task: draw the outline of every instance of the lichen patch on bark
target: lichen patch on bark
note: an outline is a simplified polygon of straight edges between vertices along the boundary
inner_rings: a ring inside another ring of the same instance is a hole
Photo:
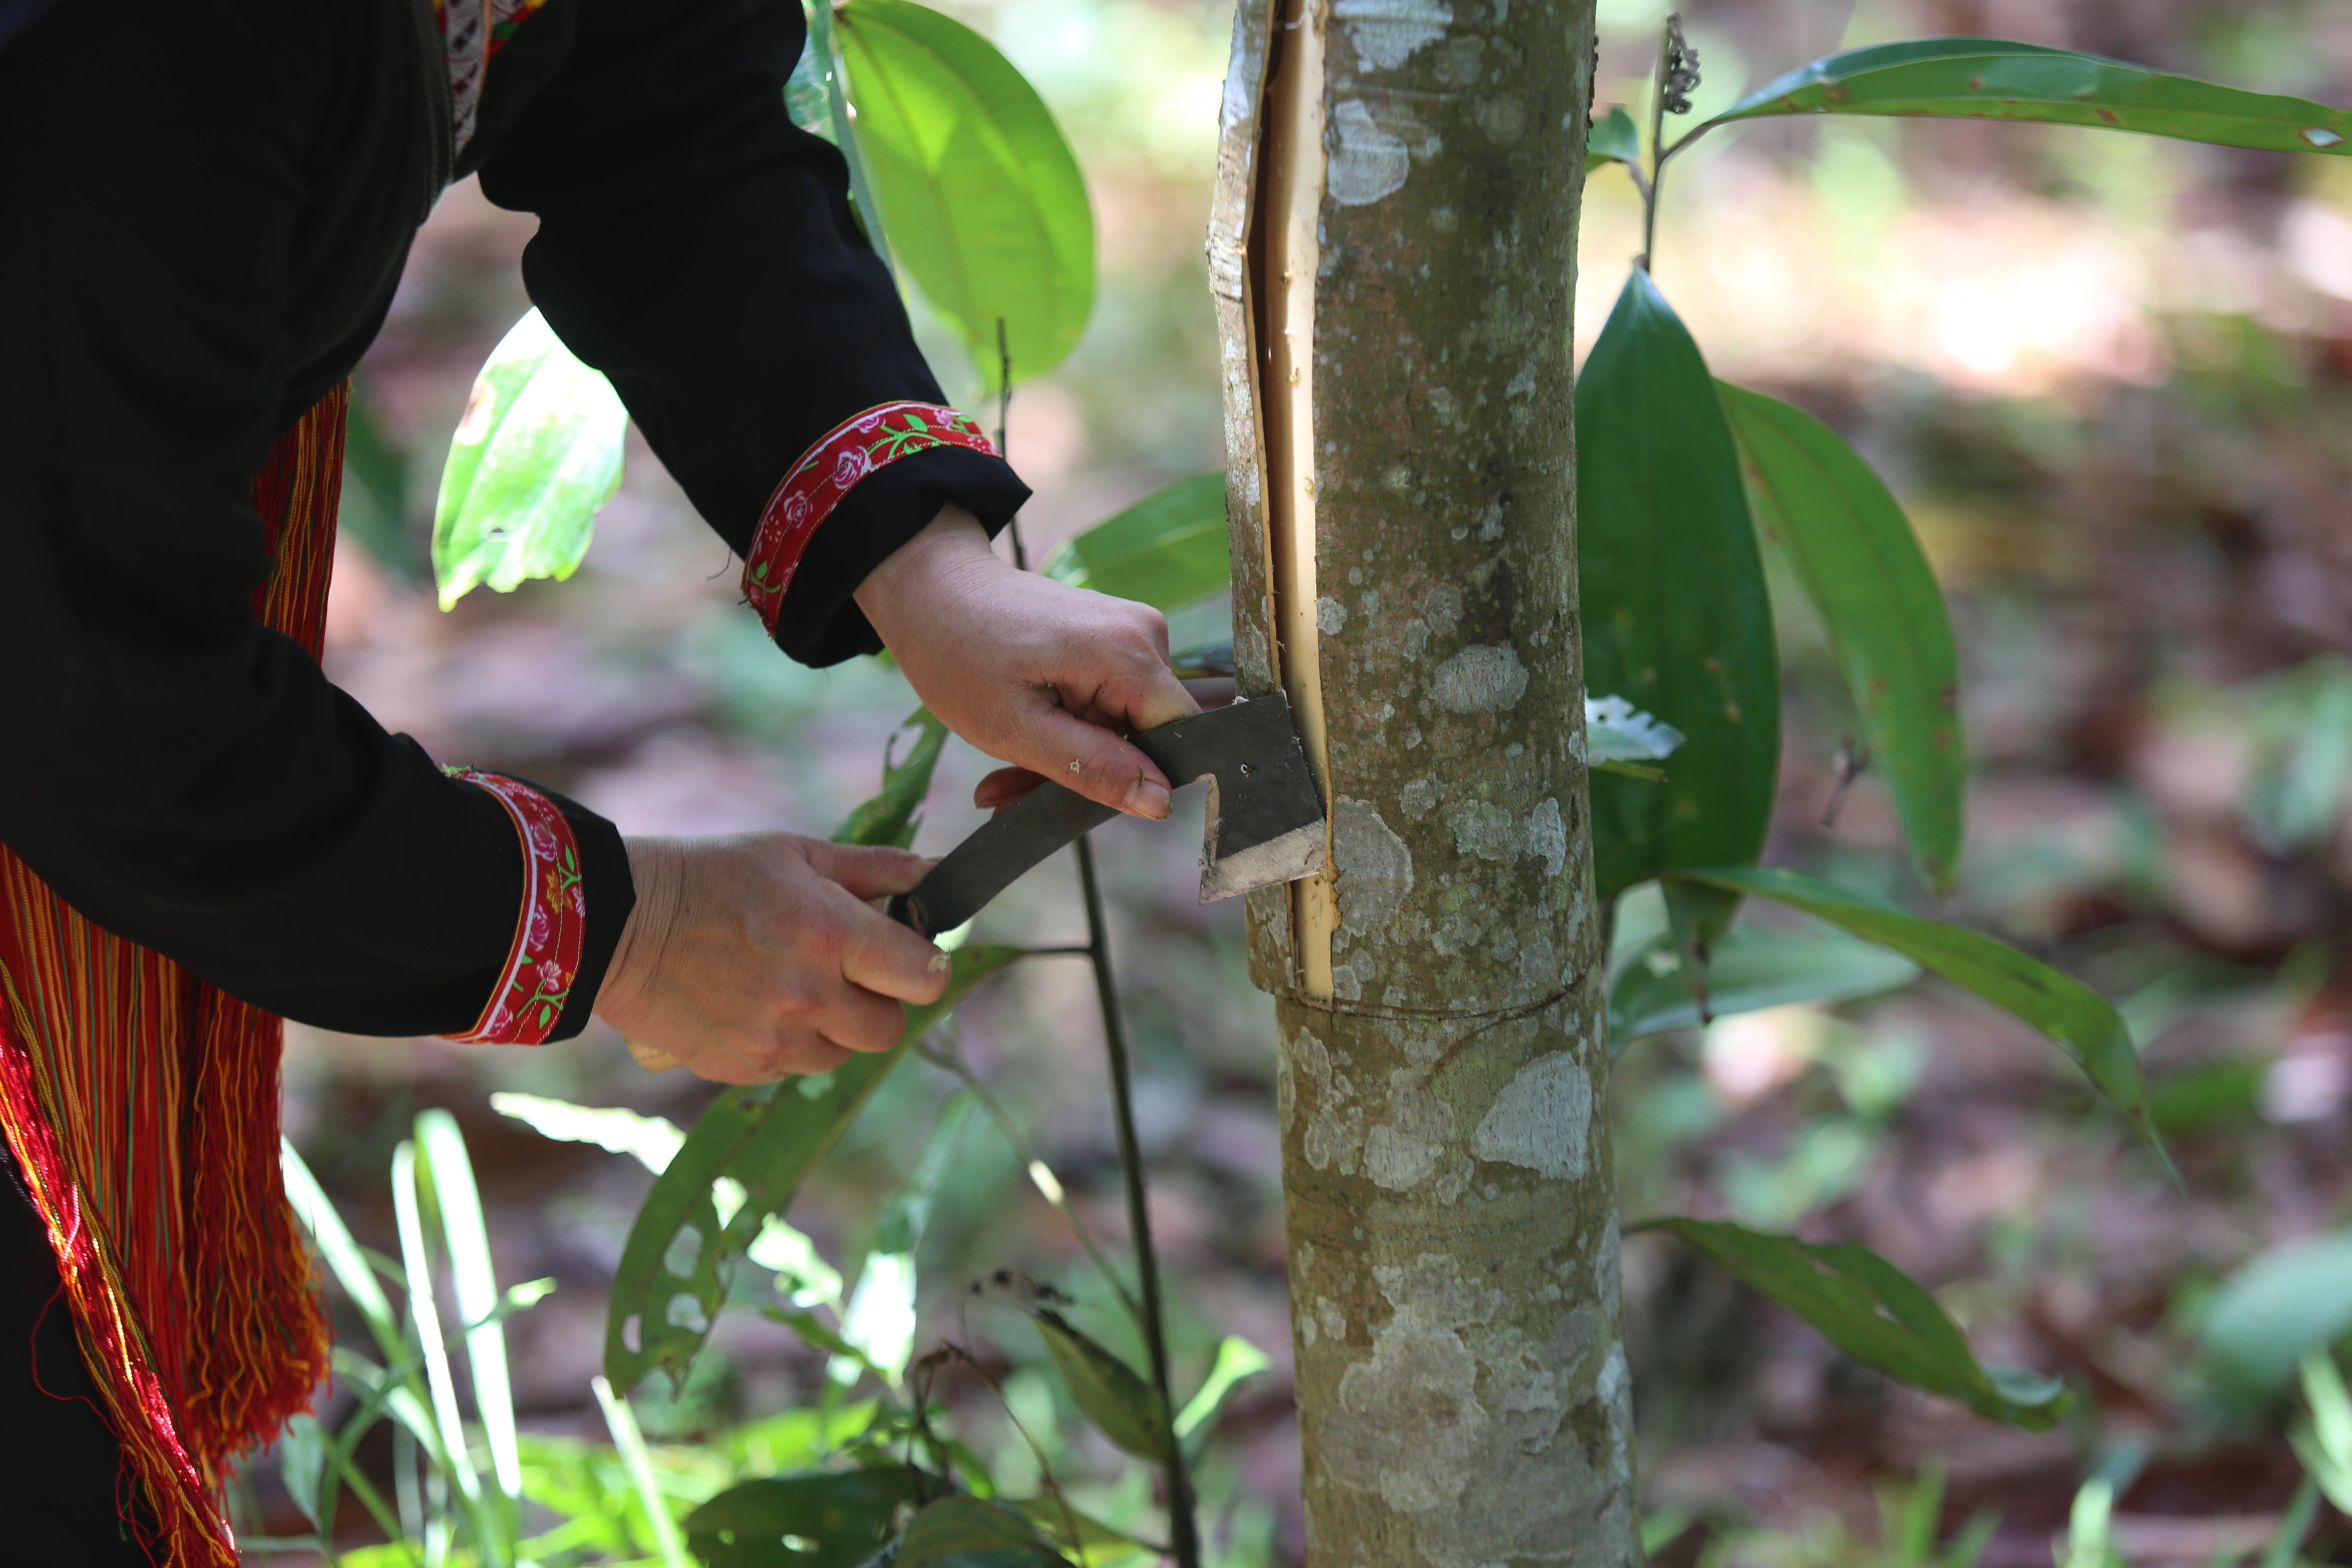
[[[1558,1179],[1581,1177],[1587,1167],[1587,1149],[1594,1105],[1591,1078],[1573,1058],[1549,1055],[1523,1066],[1477,1125],[1472,1147],[1481,1160],[1510,1163]]]
[[[1563,1562],[1602,1553],[1612,1523],[1622,1529],[1625,1503],[1610,1473],[1618,1458],[1606,1441],[1590,1445],[1585,1433],[1608,1434],[1609,1415],[1599,1396],[1575,1399],[1580,1363],[1593,1359],[1594,1323],[1589,1309],[1558,1312],[1539,1344],[1505,1317],[1505,1296],[1465,1279],[1453,1257],[1425,1251],[1409,1263],[1374,1268],[1374,1278],[1391,1310],[1388,1322],[1369,1329],[1372,1353],[1349,1367],[1318,1433],[1322,1458],[1340,1485],[1372,1495],[1410,1521],[1421,1558],[1433,1568],[1469,1568],[1511,1561]],[[1591,1387],[1605,1381],[1607,1365],[1622,1366],[1622,1352],[1612,1344]]]

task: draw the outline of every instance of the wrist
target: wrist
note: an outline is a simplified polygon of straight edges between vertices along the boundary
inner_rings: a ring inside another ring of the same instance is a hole
[[[652,994],[678,920],[684,898],[684,842],[678,839],[633,837],[624,839],[635,897],[595,1003],[594,1012],[623,1035]]]
[[[887,646],[898,645],[897,629],[929,616],[986,575],[1011,568],[994,553],[983,527],[970,510],[951,504],[869,573],[852,596]]]

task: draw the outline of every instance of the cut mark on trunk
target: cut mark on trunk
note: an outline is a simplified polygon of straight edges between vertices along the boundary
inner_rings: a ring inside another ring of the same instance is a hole
[[[1276,630],[1280,641],[1279,676],[1297,716],[1307,759],[1329,806],[1331,795],[1328,731],[1320,674],[1312,404],[1318,231],[1325,179],[1324,12],[1318,0],[1287,0],[1272,59],[1260,166],[1265,184],[1259,218],[1262,253],[1250,258],[1261,315],[1262,412],[1267,472],[1265,516],[1272,564]],[[1294,976],[1305,998],[1328,1002],[1334,995],[1332,942],[1339,922],[1327,839],[1325,867],[1319,875],[1292,885]]]

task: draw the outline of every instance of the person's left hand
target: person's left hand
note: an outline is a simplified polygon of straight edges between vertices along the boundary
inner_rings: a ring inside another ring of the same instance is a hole
[[[1120,734],[1155,727],[1201,710],[1170,668],[1166,619],[1155,609],[1021,572],[993,553],[980,522],[963,509],[951,507],[868,575],[855,597],[930,711],[974,746],[1013,766],[984,778],[974,798],[982,807],[1007,805],[1045,775],[1104,805],[1158,819],[1170,812],[1171,781]]]

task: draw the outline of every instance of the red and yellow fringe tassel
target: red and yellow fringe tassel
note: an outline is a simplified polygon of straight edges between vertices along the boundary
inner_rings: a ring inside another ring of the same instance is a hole
[[[0,846],[0,1125],[47,1230],[89,1369],[142,1507],[125,1511],[161,1568],[230,1568],[238,1555],[217,1495],[228,1465],[305,1408],[328,1367],[329,1334],[308,1255],[284,1197],[278,1163],[281,1020],[224,994],[164,958],[94,926]],[[322,645],[348,397],[347,386],[321,400],[280,441],[252,490],[273,557],[272,577],[255,595],[257,615],[318,657]]]

